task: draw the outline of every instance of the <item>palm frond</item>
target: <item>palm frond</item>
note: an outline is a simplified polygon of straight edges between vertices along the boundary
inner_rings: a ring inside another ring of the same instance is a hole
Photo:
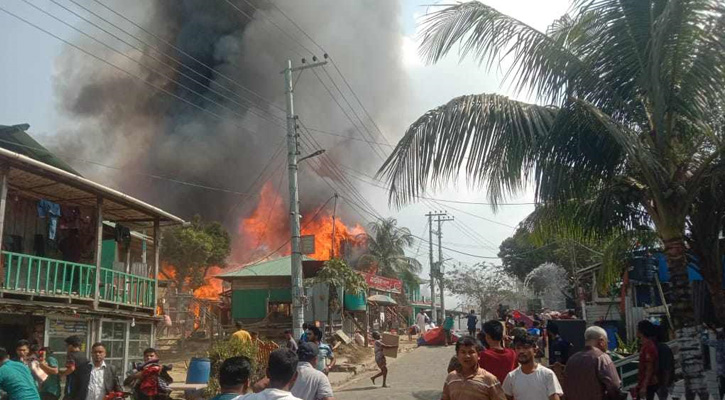
[[[422,24],[420,53],[427,63],[434,63],[440,60],[450,52],[456,44],[460,44],[458,52],[462,60],[470,54],[489,68],[502,61],[511,63],[506,76],[512,83],[516,91],[530,90],[540,98],[550,101],[561,98],[571,77],[576,75],[583,67],[583,63],[571,52],[560,43],[545,34],[518,20],[504,14],[491,7],[475,1],[455,5],[427,15]]]
[[[603,247],[602,266],[599,270],[597,280],[600,290],[604,290],[622,278],[622,275],[628,266],[633,251],[640,249],[652,249],[656,247],[661,247],[660,239],[655,231],[646,227],[641,227],[638,229],[634,229],[622,232],[618,234],[610,236],[604,243]]]
[[[490,200],[495,203],[501,201],[507,193],[516,192],[522,189],[537,158],[538,143],[549,131],[554,121],[557,109],[519,102],[500,95],[482,94],[457,97],[445,105],[429,111],[410,126],[406,133],[379,171],[391,188],[390,201],[399,205],[411,201],[427,190],[429,186],[449,180],[460,172],[465,172],[471,184],[486,185]]]

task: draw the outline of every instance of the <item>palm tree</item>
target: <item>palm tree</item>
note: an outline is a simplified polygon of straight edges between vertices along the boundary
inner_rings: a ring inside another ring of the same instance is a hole
[[[405,249],[413,246],[415,239],[408,228],[397,228],[397,219],[389,218],[372,222],[369,226],[370,235],[364,237],[367,243],[367,252],[357,261],[357,268],[363,270],[377,269],[378,273],[383,276],[399,279],[406,283],[417,284],[417,274],[421,272],[421,265],[416,259],[405,256]]]
[[[560,204],[579,199],[593,199],[592,203],[608,204],[622,192],[632,195],[637,208],[646,213],[663,244],[674,286],[673,322],[682,345],[681,358],[688,398],[707,396],[690,298],[684,240],[686,219],[696,198],[708,190],[710,177],[721,175],[719,170],[725,137],[711,117],[725,91],[725,9],[718,0],[574,0],[570,15],[558,20],[544,33],[479,2],[462,3],[431,13],[423,23],[421,54],[431,63],[439,61],[455,47],[462,57],[470,55],[489,67],[499,61],[508,68],[505,77],[519,93],[529,94],[537,103],[526,103],[495,94],[464,95],[419,117],[409,128],[379,172],[387,178],[394,204],[407,202],[463,172],[471,183],[486,188],[493,204],[534,182],[537,201],[547,204]]]

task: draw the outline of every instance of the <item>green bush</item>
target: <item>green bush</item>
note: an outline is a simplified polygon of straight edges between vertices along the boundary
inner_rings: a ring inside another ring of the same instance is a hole
[[[265,376],[266,368],[266,360],[262,363],[258,362],[258,347],[250,342],[248,343],[242,343],[236,340],[218,340],[213,343],[208,351],[208,355],[211,365],[211,370],[209,382],[205,394],[205,398],[211,398],[220,392],[218,377],[221,364],[228,358],[236,356],[244,356],[248,358],[252,365],[252,375],[249,380],[252,384]]]

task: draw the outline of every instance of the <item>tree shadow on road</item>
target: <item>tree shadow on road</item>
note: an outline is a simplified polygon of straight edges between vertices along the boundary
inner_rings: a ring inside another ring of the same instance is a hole
[[[421,391],[413,392],[412,395],[415,399],[422,400],[439,400],[441,397],[442,392],[439,390],[428,390],[424,391]]]

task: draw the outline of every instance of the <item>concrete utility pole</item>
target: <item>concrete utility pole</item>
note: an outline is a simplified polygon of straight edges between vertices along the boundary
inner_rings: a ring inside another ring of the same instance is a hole
[[[452,220],[453,218],[447,216],[447,213],[443,212],[431,212],[427,214],[429,227],[429,251],[430,273],[431,303],[432,309],[431,316],[431,320],[437,323],[437,312],[435,302],[436,279],[439,279],[441,292],[440,294],[442,315],[440,316],[444,320],[445,316],[444,288],[442,276],[442,264],[443,260],[442,256],[441,239],[441,223],[443,222]],[[437,231],[439,246],[439,261],[435,263],[433,253],[433,217],[436,217],[438,225],[438,231]]]
[[[294,112],[293,92],[294,88],[292,76],[293,72],[324,65],[327,61],[292,68],[292,61],[288,60],[287,65],[283,72],[285,83],[287,115],[288,171],[290,206],[291,252],[292,317],[294,338],[300,337],[302,333],[302,325],[304,321],[304,312],[302,278],[302,257],[300,245],[301,230],[300,225],[298,175],[298,151],[297,117]],[[302,59],[303,65],[306,60]],[[312,60],[317,61],[316,57]]]
[[[429,254],[430,276],[431,305],[431,321],[435,323],[436,322],[436,317],[435,292],[435,266],[433,256],[433,236],[432,217],[435,215],[432,213],[425,214],[429,219],[428,223],[429,227]]]
[[[443,263],[444,263],[442,251],[442,223],[448,221],[452,221],[455,219],[451,216],[448,216],[445,212],[437,215],[438,231],[437,229],[438,241],[438,247],[439,251],[438,258],[438,268],[440,288],[441,310],[441,318],[445,320],[445,315],[446,311],[445,306],[444,278],[444,268]]]

